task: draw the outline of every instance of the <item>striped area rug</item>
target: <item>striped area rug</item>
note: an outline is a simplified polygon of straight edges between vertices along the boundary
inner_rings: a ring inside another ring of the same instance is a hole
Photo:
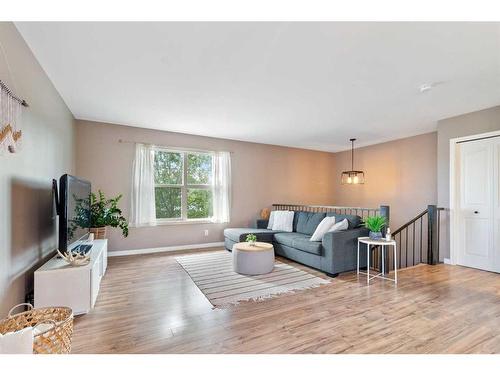
[[[280,294],[293,292],[307,289],[330,283],[330,280],[323,279],[301,270],[288,264],[276,261],[274,269],[271,273],[262,275],[252,276],[242,275],[234,272],[232,266],[232,253],[226,251],[177,257],[176,260],[184,269],[214,307],[223,307],[245,301],[252,300],[256,301],[271,298]]]

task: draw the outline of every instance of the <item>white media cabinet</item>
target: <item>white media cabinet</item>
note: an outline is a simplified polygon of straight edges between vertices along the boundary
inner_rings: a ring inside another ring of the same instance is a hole
[[[60,258],[56,255],[34,272],[34,302],[36,308],[51,306],[66,306],[72,308],[74,315],[84,314],[90,311],[94,307],[100,287],[101,280],[105,273],[107,266],[107,239],[102,240],[94,240],[89,264],[82,266],[75,267],[70,265],[64,260]]]

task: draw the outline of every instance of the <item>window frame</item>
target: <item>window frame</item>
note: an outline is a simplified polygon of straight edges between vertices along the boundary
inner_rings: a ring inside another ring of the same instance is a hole
[[[177,218],[155,218],[158,224],[193,223],[208,223],[213,221],[213,211],[212,216],[205,218],[194,218],[190,219],[188,218],[187,195],[189,189],[197,189],[210,190],[212,194],[212,206],[213,208],[214,185],[214,158],[215,152],[211,151],[191,150],[170,148],[157,146],[153,146],[153,152],[165,152],[181,154],[182,160],[182,184],[158,184],[154,181],[155,195],[156,196],[156,187],[162,187],[181,188],[181,217]],[[188,154],[197,154],[210,155],[212,159],[211,183],[207,184],[188,184]]]

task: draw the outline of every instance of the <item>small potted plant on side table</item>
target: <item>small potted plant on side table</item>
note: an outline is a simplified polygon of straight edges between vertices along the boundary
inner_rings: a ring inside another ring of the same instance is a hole
[[[256,235],[252,234],[248,234],[246,237],[246,242],[248,242],[250,246],[255,246],[255,244],[257,240],[257,239]]]
[[[382,231],[383,227],[387,224],[386,218],[382,216],[370,216],[365,219],[364,224],[365,227],[370,230],[369,234],[369,238],[373,240],[380,240],[383,238],[382,235]]]

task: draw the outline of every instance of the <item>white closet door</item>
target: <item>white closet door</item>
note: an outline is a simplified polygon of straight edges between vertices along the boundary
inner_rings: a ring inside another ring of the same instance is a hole
[[[494,138],[493,143],[493,180],[492,184],[493,192],[493,241],[492,248],[493,264],[492,271],[500,273],[500,138]]]
[[[493,195],[498,192],[498,182],[494,183],[498,167],[498,141],[494,139],[483,140],[464,143],[460,145],[460,239],[458,264],[490,271],[494,271],[496,267],[495,246],[494,247],[495,238],[493,225],[494,217],[493,203],[498,203],[498,199]]]

